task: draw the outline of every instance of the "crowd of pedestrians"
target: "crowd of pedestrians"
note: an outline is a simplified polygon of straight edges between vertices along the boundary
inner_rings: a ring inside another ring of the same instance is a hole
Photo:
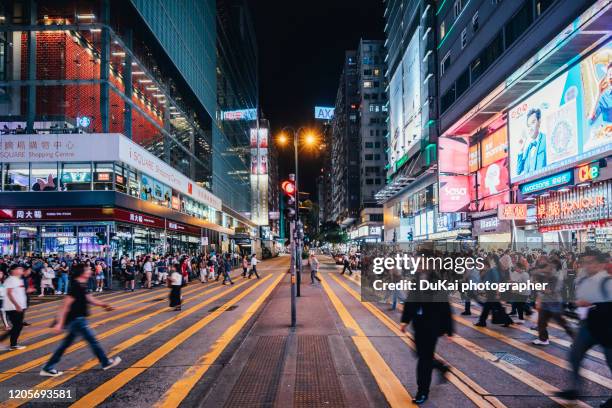
[[[8,350],[20,350],[27,346],[17,343],[23,327],[29,325],[25,320],[26,311],[29,305],[31,296],[64,295],[52,328],[57,333],[66,332],[66,336],[41,370],[39,375],[53,377],[63,374],[56,367],[64,353],[74,342],[79,335],[84,338],[100,362],[102,369],[107,370],[121,363],[121,357],[109,358],[97,340],[87,321],[89,305],[102,307],[107,311],[113,311],[112,306],[94,296],[92,292],[101,292],[108,288],[105,280],[109,277],[120,282],[123,290],[134,291],[138,285],[144,289],[153,289],[156,285],[169,287],[169,307],[177,311],[181,310],[181,288],[190,281],[199,279],[203,283],[221,280],[221,284],[234,284],[229,273],[235,268],[242,265],[244,278],[249,279],[254,275],[259,280],[256,255],[218,254],[214,251],[209,254],[187,255],[161,255],[149,254],[131,258],[124,256],[113,258],[109,268],[105,260],[91,257],[50,256],[46,257],[0,257],[0,305],[5,332],[0,335],[0,342],[10,338]]]

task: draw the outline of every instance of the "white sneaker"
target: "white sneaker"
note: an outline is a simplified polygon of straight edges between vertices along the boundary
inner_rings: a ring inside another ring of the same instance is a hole
[[[535,345],[545,346],[550,344],[548,339],[543,341],[539,339],[536,339],[531,342]]]
[[[41,370],[39,373],[40,376],[53,377],[57,377],[63,374],[64,373],[55,369],[49,370],[41,369]]]
[[[107,370],[113,367],[118,365],[122,361],[120,357],[118,356],[115,357],[110,359],[109,360],[109,364],[101,368],[104,370]]]
[[[9,350],[19,350],[24,349],[28,346],[22,345],[16,344],[18,345],[12,346],[11,347],[10,345]]]

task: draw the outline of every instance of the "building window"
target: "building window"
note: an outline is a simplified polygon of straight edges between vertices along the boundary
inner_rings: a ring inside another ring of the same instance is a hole
[[[364,157],[365,160],[369,161],[373,160],[373,155],[371,154],[365,154]]]
[[[444,75],[446,71],[449,67],[451,62],[450,54],[450,50],[443,58],[441,62],[441,68],[440,66],[441,71],[441,75]]]
[[[371,142],[365,142],[365,148],[373,148],[373,143]]]
[[[369,100],[370,98],[370,94],[368,93],[364,93],[364,100]]]
[[[446,33],[445,28],[445,23],[443,20],[440,25],[440,39],[443,39]]]
[[[363,83],[363,87],[366,88],[372,88],[373,84],[373,82],[371,81],[364,81]]]
[[[516,41],[517,38],[524,33],[531,24],[533,19],[532,8],[532,1],[527,1],[529,2],[525,2],[521,9],[514,15],[504,28],[505,32],[505,47],[507,48]]]
[[[472,18],[472,28],[475,33],[478,30],[479,26],[478,11],[476,11]]]
[[[375,184],[378,185],[382,184],[381,183],[381,179],[380,178],[376,178],[375,180]]]
[[[51,163],[32,163],[30,177],[30,191],[54,191],[58,189],[57,166],[57,162]]]
[[[455,99],[455,85],[453,84],[446,93],[443,94],[441,98],[441,111],[443,112],[445,111],[454,103]]]
[[[91,170],[91,163],[62,163],[60,182],[62,190],[91,190],[92,173]]]
[[[4,174],[3,187],[4,191],[28,191],[29,179],[29,163],[8,163],[4,165],[4,169],[3,174]]]
[[[456,92],[458,98],[461,95],[469,88],[470,82],[469,69],[465,69],[463,73],[459,76],[456,82]]]
[[[463,2],[463,0],[456,0],[454,4],[454,14],[455,18],[456,18],[460,15],[464,5]]]
[[[373,179],[366,179],[366,184],[368,185],[372,185],[373,183]]]
[[[378,94],[374,93],[375,94],[371,94],[371,99],[374,100],[378,100]]]
[[[373,72],[374,75],[376,76],[380,76],[380,69],[374,69]]]
[[[380,142],[375,142],[374,145],[375,148],[380,148]]]
[[[112,180],[113,176],[113,162],[109,163],[95,163],[94,182],[94,190],[113,190],[113,184]]]
[[[370,129],[370,136],[374,136],[374,130],[372,129]]]
[[[372,70],[370,69],[364,69],[363,71],[363,75],[366,76],[371,76],[372,74]]]
[[[380,154],[375,154],[374,156],[374,160],[380,160]]]
[[[461,33],[461,48],[464,49],[467,43],[467,28],[464,28]]]

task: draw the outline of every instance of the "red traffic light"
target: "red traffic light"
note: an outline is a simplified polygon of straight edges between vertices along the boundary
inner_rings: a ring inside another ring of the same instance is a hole
[[[294,182],[290,181],[283,181],[281,185],[281,187],[285,194],[289,195],[290,196],[294,196],[296,191]]]

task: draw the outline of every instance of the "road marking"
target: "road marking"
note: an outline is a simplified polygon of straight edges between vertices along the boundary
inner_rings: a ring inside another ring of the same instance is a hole
[[[458,369],[449,365],[440,355],[436,353],[435,357],[450,367],[453,376],[449,376],[449,381],[455,385],[458,389],[479,407],[488,408],[494,407],[499,408],[505,407],[505,405],[478,384]],[[411,333],[402,333],[397,323],[375,306],[368,302],[362,302],[356,291],[351,288],[334,275],[330,275],[334,280],[359,302],[389,329],[413,350],[417,350]]]
[[[63,335],[55,335],[55,336],[41,340],[37,342],[28,345],[26,349],[10,351],[0,355],[0,361],[2,361],[37,349],[53,343],[63,338]],[[161,300],[149,304],[117,314],[109,316],[108,318],[97,321],[90,324],[91,329],[112,321],[117,320],[164,302],[167,299],[159,299]],[[40,333],[49,332],[49,328],[36,330],[33,334],[27,334],[20,338],[23,339],[27,339],[38,336]],[[192,291],[191,288],[188,294],[196,292],[197,287],[194,287]],[[0,375],[0,382],[3,381],[1,373]]]
[[[555,397],[554,393],[560,390],[526,371],[510,363],[500,359],[498,357],[474,343],[456,334],[449,338],[449,340],[461,346],[472,353],[495,366],[513,377],[546,396],[553,401],[562,406],[568,408],[580,407],[585,408],[589,408],[589,405],[581,401],[568,401]],[[381,312],[385,316],[390,319],[387,315]]]
[[[145,321],[152,317],[168,311],[168,308],[162,308],[155,311],[128,322],[102,333],[97,336],[98,340],[104,339],[129,328],[135,325]],[[0,374],[0,382],[2,382],[32,368],[42,365],[50,358],[51,354],[48,354],[30,361],[12,369],[6,371]],[[217,286],[184,301],[183,304],[189,303],[202,297],[211,292],[223,287],[224,286]],[[74,344],[66,350],[65,355],[82,348],[87,344],[84,340]],[[210,299],[215,299],[228,293],[245,283],[244,282],[234,286],[229,290],[215,296]],[[26,350],[31,350],[35,348],[41,348],[38,342]],[[52,339],[63,339],[66,335],[57,335]],[[50,343],[45,341],[45,345]]]
[[[243,282],[230,287],[227,290],[212,297],[192,308],[183,311],[175,315],[173,319],[165,320],[111,348],[107,355],[111,357],[144,340],[154,334],[189,316],[222,297],[244,285],[249,282]],[[36,385],[32,389],[49,389],[54,388],[64,383],[82,373],[93,368],[99,364],[98,359],[93,358],[80,365],[66,370],[62,376],[51,378]],[[28,401],[27,399],[21,399],[17,401],[6,401],[0,404],[1,407],[16,407],[21,405]],[[51,353],[37,360],[38,365],[45,363],[50,358]],[[191,299],[194,300],[204,295],[204,293]],[[65,354],[74,351],[70,347]],[[103,334],[97,338],[102,338]],[[168,311],[166,309],[161,311]]]
[[[553,355],[547,353],[541,349],[538,349],[524,342],[515,340],[497,332],[484,327],[475,326],[470,322],[463,318],[453,314],[453,319],[465,326],[471,328],[496,339],[522,351],[526,352],[561,368],[571,371],[571,365],[566,361]],[[591,370],[583,368],[579,371],[581,376],[593,382],[603,386],[609,389],[612,389],[612,379],[607,378]]]
[[[131,366],[125,369],[106,382],[96,388],[71,405],[71,407],[81,407],[88,408],[97,406],[130,381],[153,365],[215,319],[231,306],[235,304],[261,285],[269,279],[272,275],[268,275],[236,296],[213,312],[209,314],[180,333]]]
[[[321,283],[324,290],[332,303],[345,326],[354,333],[351,337],[357,348],[367,365],[385,397],[391,408],[415,406],[409,393],[375,348],[358,324],[337,296],[331,289],[325,278],[321,277]]]
[[[562,346],[567,348],[571,348],[572,344],[571,342],[549,334],[549,340],[554,343]],[[514,324],[510,326],[510,328],[516,329],[534,336],[537,336],[537,332],[535,332],[526,327],[522,324]],[[605,355],[601,352],[594,350],[588,350],[587,354],[591,356],[605,361]],[[462,307],[452,302],[452,306],[458,310]]]
[[[50,332],[49,327],[50,323],[54,321],[58,311],[54,311],[47,313],[55,316],[54,317],[32,323],[31,327],[35,328],[41,325],[45,327],[36,330],[28,330],[24,335],[20,336],[20,340],[23,341],[31,339]],[[121,306],[116,308],[115,310],[119,311],[127,309],[137,304],[141,303],[141,301],[135,301],[135,300],[151,294],[152,293],[143,293],[129,298],[123,299],[119,302],[124,302],[127,300],[128,302]],[[89,316],[90,319],[109,313],[101,310],[94,313]],[[184,294],[190,294],[194,292],[197,287],[191,287]],[[148,304],[149,306],[156,303],[154,302]],[[93,324],[98,322],[91,322]],[[58,306],[58,308],[62,306]]]
[[[181,378],[177,380],[171,388],[167,390],[161,398],[154,406],[166,408],[177,407],[186,398],[191,390],[195,385],[203,376],[220,355],[269,296],[284,276],[282,273],[266,290],[246,311],[239,320],[235,321],[216,341],[210,348],[208,352],[199,358],[197,362],[186,371]]]

